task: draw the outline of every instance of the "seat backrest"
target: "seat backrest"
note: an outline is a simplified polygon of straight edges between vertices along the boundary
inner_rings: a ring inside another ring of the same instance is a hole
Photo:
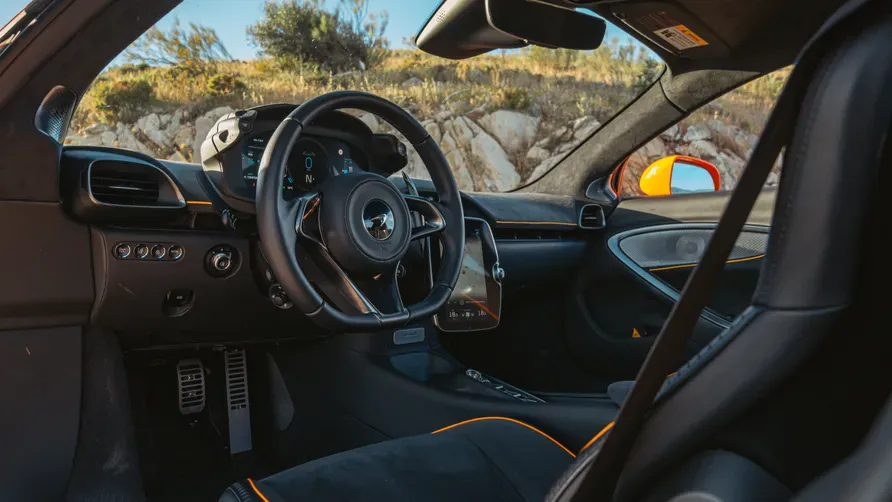
[[[786,381],[833,335],[846,335],[845,316],[855,302],[865,242],[874,230],[865,225],[877,185],[881,157],[892,116],[892,22],[886,3],[876,1],[848,20],[836,49],[825,57],[802,105],[793,140],[787,149],[765,264],[752,306],[715,340],[668,381],[628,460],[616,491],[616,500],[633,500],[686,456],[710,446],[709,441],[721,430]]]

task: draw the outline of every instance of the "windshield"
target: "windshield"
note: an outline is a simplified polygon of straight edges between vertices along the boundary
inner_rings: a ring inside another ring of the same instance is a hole
[[[200,143],[215,120],[231,110],[278,102],[299,103],[323,93],[344,89],[363,90],[392,100],[412,113],[441,145],[462,190],[507,192],[539,178],[652,83],[663,69],[653,54],[610,25],[604,45],[596,51],[575,51],[535,47],[493,53],[458,62],[428,55],[413,47],[412,38],[439,2],[435,0],[308,0],[219,2],[215,0],[186,0],[124,52],[99,76],[77,108],[67,144],[98,144],[139,150],[159,158],[197,162]],[[426,170],[413,150],[407,170],[412,177],[428,178]],[[376,118],[363,114],[361,118],[378,133],[395,132]]]

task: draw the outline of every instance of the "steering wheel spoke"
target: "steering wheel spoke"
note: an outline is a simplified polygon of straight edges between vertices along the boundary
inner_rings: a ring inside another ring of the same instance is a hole
[[[422,216],[421,222],[416,221],[411,230],[411,240],[415,240],[427,237],[444,231],[446,227],[446,222],[436,203],[422,197],[413,195],[402,195],[410,211],[416,212]]]

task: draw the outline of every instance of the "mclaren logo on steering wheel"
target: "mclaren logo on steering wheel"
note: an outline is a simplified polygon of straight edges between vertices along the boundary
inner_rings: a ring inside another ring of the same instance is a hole
[[[391,208],[384,202],[376,199],[369,202],[363,210],[363,219],[364,225],[368,233],[375,239],[381,241],[388,239],[392,235],[394,228],[394,217]]]

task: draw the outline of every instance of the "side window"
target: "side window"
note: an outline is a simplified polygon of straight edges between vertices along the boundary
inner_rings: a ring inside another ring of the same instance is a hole
[[[648,171],[649,166],[670,156],[679,155],[692,159],[676,159],[674,169],[662,172],[672,172],[671,194],[700,191],[705,185],[707,191],[712,191],[713,183],[707,170],[700,164],[712,164],[717,170],[718,189],[722,191],[733,190],[792,68],[788,67],[760,77],[710,102],[641,147],[631,155],[622,173],[619,189],[622,198],[652,195],[667,195],[666,190],[651,189],[656,166]],[[777,186],[781,167],[779,159],[767,181],[765,186]],[[649,176],[644,180],[640,179],[647,169]]]

